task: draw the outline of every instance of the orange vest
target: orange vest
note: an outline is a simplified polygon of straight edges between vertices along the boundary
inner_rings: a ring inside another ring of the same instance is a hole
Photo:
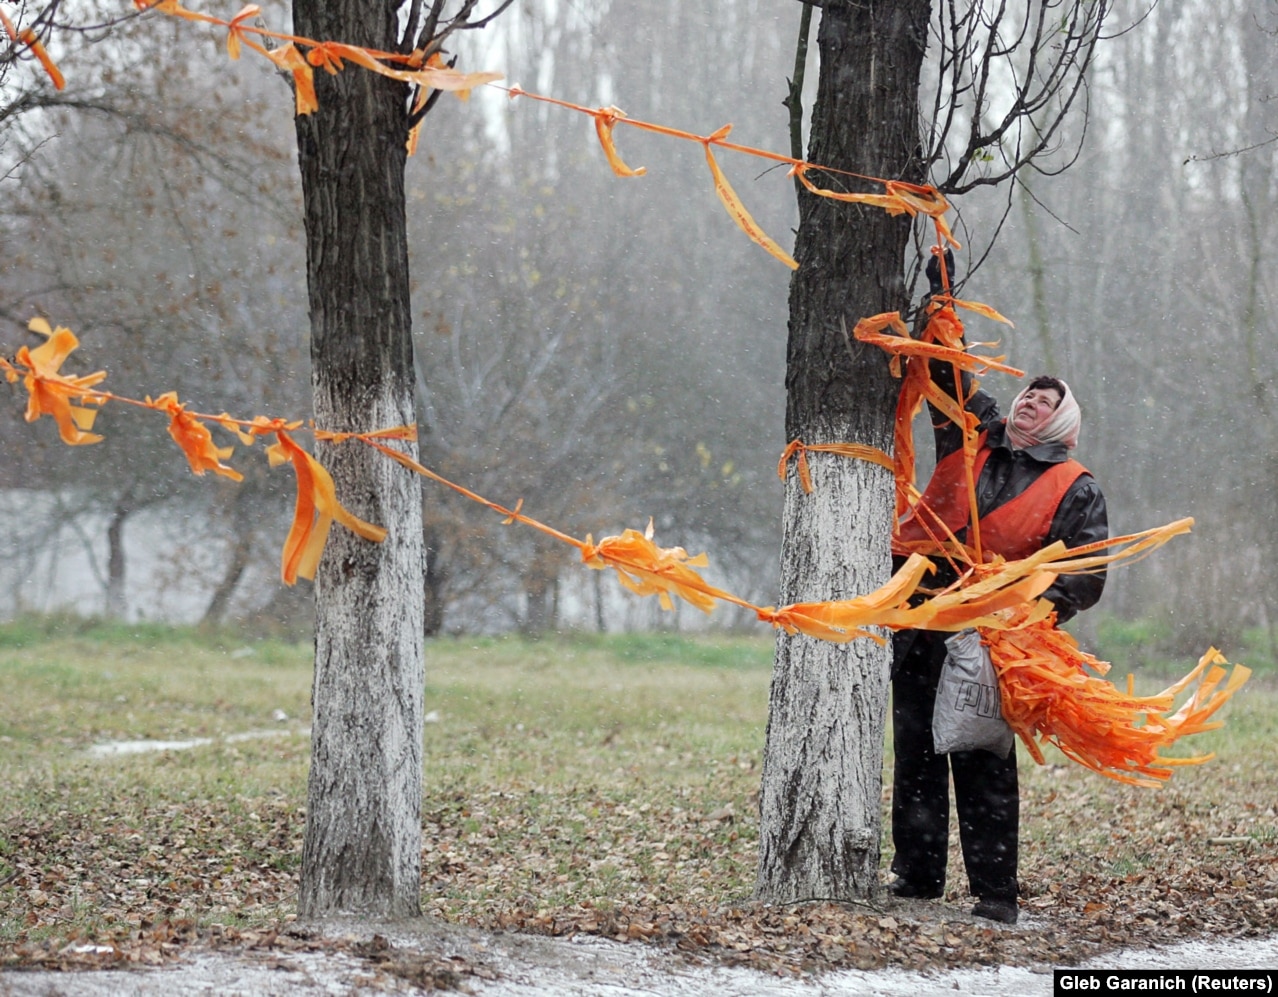
[[[985,555],[998,554],[1009,560],[1017,560],[1035,553],[1044,546],[1056,511],[1071,486],[1088,469],[1073,459],[1051,465],[1021,494],[981,517],[979,522],[981,545]],[[956,535],[968,527],[970,509],[962,449],[939,461],[919,504],[926,508],[912,510],[902,519],[898,534],[900,541],[925,541],[931,539],[919,519],[920,515],[938,539],[946,540],[946,533],[935,523],[938,518]],[[986,444],[986,433],[981,433],[973,469],[973,480],[977,482],[992,450]]]

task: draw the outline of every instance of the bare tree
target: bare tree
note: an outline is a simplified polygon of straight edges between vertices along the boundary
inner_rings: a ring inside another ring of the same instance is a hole
[[[1086,69],[1106,12],[1105,3],[1067,0],[997,4],[824,0],[818,36],[820,70],[807,159],[861,176],[920,182],[944,165],[940,190],[955,193],[1005,181],[1033,162],[1046,169],[1061,126],[1085,84]],[[867,641],[837,646],[783,633],[777,642],[761,794],[761,843],[756,895],[765,901],[866,897],[877,891],[882,754],[890,650]],[[906,309],[905,251],[910,239],[910,223],[803,193],[796,244],[787,368],[787,436],[808,443],[857,442],[890,451],[897,389],[882,354],[849,341],[846,333],[861,316]],[[781,601],[848,599],[883,584],[889,572],[894,483],[888,471],[868,463],[831,457],[813,463],[815,493],[805,496],[793,474],[786,486]],[[932,70],[931,122],[921,130],[919,113],[928,31],[939,45]]]
[[[449,100],[432,112],[432,127],[449,136],[449,153],[410,162],[410,235],[413,246],[429,246],[431,261],[445,261],[449,280],[420,281],[414,291],[418,360],[423,372],[422,450],[426,464],[508,505],[523,497],[525,512],[578,536],[612,533],[653,520],[662,540],[709,552],[719,582],[768,602],[774,598],[779,490],[774,473],[779,436],[784,269],[740,236],[715,195],[700,150],[628,128],[617,138],[624,152],[650,169],[643,179],[619,180],[607,166],[589,119],[530,101],[504,99],[485,116]],[[776,62],[778,43],[757,3],[740,0],[713,10],[673,0],[584,5],[526,5],[518,19],[505,19],[475,41],[504,44],[498,63],[509,75],[546,93],[587,104],[622,103],[630,115],[707,132],[732,120],[742,141],[766,146],[784,120],[759,68]],[[580,580],[567,548],[541,550],[529,531],[503,526],[489,511],[427,485],[426,523],[440,553],[428,570],[428,588],[446,604],[446,629],[553,625],[557,579]],[[743,194],[771,230],[794,226],[794,203],[763,196],[784,179],[765,173]],[[740,185],[750,182],[751,161],[742,156],[725,165]],[[656,29],[664,37],[659,52],[632,41]],[[706,620],[723,625],[735,612],[723,607]],[[580,603],[563,598],[564,611],[580,612]],[[658,625],[679,620],[654,609]]]
[[[14,59],[30,57],[30,48],[16,44],[0,51],[0,74],[7,74],[0,112],[0,143],[6,196],[0,199],[0,228],[9,251],[0,279],[6,344],[26,339],[25,325],[34,314],[73,327],[83,344],[74,361],[109,368],[113,390],[138,397],[175,389],[185,401],[207,400],[214,384],[220,405],[238,411],[246,404],[296,412],[305,382],[298,253],[290,250],[289,229],[296,229],[296,201],[290,194],[287,145],[260,123],[253,98],[274,81],[266,71],[230,71],[215,81],[189,70],[198,41],[190,36],[159,46],[154,35],[163,21],[126,18],[103,38],[82,32],[93,11],[80,4],[49,6],[18,23],[37,35],[54,30],[68,85],[56,91],[34,63],[12,73]],[[103,418],[104,442],[68,453],[42,425],[15,436],[0,454],[0,462],[22,466],[25,487],[54,490],[75,510],[88,547],[107,546],[100,576],[107,615],[120,615],[140,605],[126,557],[136,538],[132,524],[143,511],[181,513],[200,524],[210,481],[193,479],[158,420],[114,406]],[[34,460],[41,448],[62,451],[56,459]],[[188,571],[183,588],[188,592],[202,582]],[[272,494],[270,506],[281,511],[287,500]],[[250,270],[257,276],[251,287],[238,277]]]
[[[389,528],[387,543],[377,546],[335,530],[316,576],[316,661],[312,750],[299,908],[306,917],[347,910],[378,914],[413,914],[419,909],[422,700],[423,693],[421,500],[419,483],[407,471],[368,449],[345,445],[318,448],[345,503],[356,513]],[[296,133],[306,236],[314,416],[320,428],[336,431],[365,431],[414,422],[414,378],[404,186],[405,149],[412,128],[434,104],[438,91],[419,103],[409,85],[354,66],[335,76],[317,74],[318,111],[297,118]],[[355,0],[330,3],[296,0],[294,27],[301,36],[432,58],[459,31],[481,28],[513,1],[496,0],[481,12],[477,0],[413,0],[405,7]],[[57,1],[32,14],[26,26],[40,39],[63,25]],[[38,51],[22,39],[0,53],[0,63]],[[156,90],[181,84],[157,73],[138,78]]]
[[[385,543],[374,545],[338,530],[331,539],[315,577],[316,643],[311,764],[299,903],[299,913],[312,917],[345,910],[405,916],[419,912],[422,703],[424,691],[423,632],[424,570],[420,484],[410,473],[367,448],[329,445],[319,452],[354,514],[382,523],[390,531]],[[383,76],[358,69],[316,79],[319,110],[296,121],[306,229],[315,420],[326,431],[359,432],[414,422],[415,389],[404,177],[407,139],[415,119],[409,86]],[[294,0],[294,27],[303,37],[342,41],[383,51],[435,53],[459,30],[481,27],[510,3],[506,0],[479,16],[477,0],[412,2],[402,28],[397,7],[367,0]]]

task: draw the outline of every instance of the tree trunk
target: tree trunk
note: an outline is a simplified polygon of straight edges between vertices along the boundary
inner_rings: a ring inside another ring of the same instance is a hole
[[[126,557],[123,538],[123,530],[126,520],[134,511],[126,494],[115,506],[107,531],[108,559],[107,582],[105,600],[105,614],[108,619],[119,620],[124,619],[127,613],[126,584]]]
[[[250,530],[245,529],[236,533],[236,540],[231,551],[231,555],[221,580],[217,586],[201,619],[200,624],[205,627],[214,627],[221,623],[227,611],[236,588],[248,567],[255,548],[257,539]]]
[[[358,442],[317,446],[317,454],[334,477],[339,498],[355,515],[387,527],[390,535],[379,546],[335,525],[315,579],[316,624],[311,763],[298,912],[306,918],[347,911],[379,916],[419,914],[422,701],[424,688],[422,525],[420,484],[408,471]],[[367,431],[414,421],[414,388],[404,190],[406,119],[404,86],[352,65],[335,76],[316,72],[319,111],[296,120],[307,244],[314,414],[317,427],[338,431]],[[294,21],[297,34],[387,50],[396,48],[395,6],[368,0],[295,0]]]
[[[760,800],[761,836],[756,898],[769,902],[864,898],[877,890],[882,767],[890,649],[863,639],[844,646],[783,634],[777,638]],[[880,212],[803,194],[795,254],[800,266],[792,281],[787,366],[787,437],[808,443],[859,442],[890,452],[897,387],[882,353],[848,338],[858,318],[906,306],[903,261],[911,223]],[[809,161],[874,177],[918,181],[917,96],[930,7],[929,0],[825,0],[819,29],[820,75],[811,125]],[[846,599],[875,589],[889,578],[893,493],[892,474],[878,465],[836,456],[809,454],[815,492],[804,494],[793,473],[787,481],[781,571],[781,602]]]
[[[530,636],[540,636],[552,630],[557,620],[558,600],[558,574],[562,563],[559,551],[539,542],[534,545],[533,559],[524,572],[522,579],[525,597],[525,613],[520,625],[521,633]]]
[[[595,627],[596,633],[607,633],[607,625],[604,604],[604,597],[601,571],[591,571]]]
[[[520,632],[527,636],[542,636],[553,628],[555,615],[554,610],[555,601],[554,594],[556,584],[554,579],[538,573],[524,577],[525,601],[525,613],[520,625]]]

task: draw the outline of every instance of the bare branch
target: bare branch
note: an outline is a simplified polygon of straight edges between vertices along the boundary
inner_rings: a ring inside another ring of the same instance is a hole
[[[415,42],[412,35],[406,35],[405,40],[411,48],[425,50],[428,45],[435,39],[439,24],[445,8],[447,0],[432,0],[431,8]]]
[[[420,51],[423,61],[442,51],[445,41],[456,31],[479,29],[485,27],[512,5],[515,0],[501,0],[493,11],[485,16],[472,20],[472,15],[480,0],[463,0],[460,8],[450,19],[444,20],[447,0],[434,0],[420,30],[416,27],[421,11],[421,0],[414,0],[401,45],[402,51]],[[411,114],[407,123],[409,129],[415,127],[435,105],[442,91],[433,90],[420,108]],[[416,86],[410,96],[410,106],[415,106],[421,89]],[[455,57],[447,63],[452,68],[456,61]]]
[[[441,51],[446,40],[456,31],[481,29],[485,27],[511,6],[514,0],[500,0],[497,7],[489,14],[472,20],[472,14],[479,5],[479,0],[464,0],[456,14],[448,20],[442,19],[446,0],[434,0],[431,11],[417,38],[414,48],[423,52],[427,58],[436,52]]]
[[[1082,139],[1062,157],[1061,132],[1080,97],[1087,104],[1087,78],[1109,9],[1107,0],[1030,0],[1017,20],[1005,0],[995,5],[972,4],[960,11],[955,0],[947,0],[934,23],[938,43],[937,80],[926,159],[929,169],[947,162],[947,174],[936,185],[945,194],[961,194],[979,186],[1000,184],[1027,166],[1049,175],[1065,170],[1078,158]],[[991,119],[988,114],[1000,104],[998,116]]]
[[[1192,155],[1182,161],[1182,165],[1186,165],[1191,162],[1204,163],[1222,159],[1233,158],[1278,142],[1278,135],[1274,135],[1269,138],[1242,148],[1221,152],[1215,152],[1204,156]]]

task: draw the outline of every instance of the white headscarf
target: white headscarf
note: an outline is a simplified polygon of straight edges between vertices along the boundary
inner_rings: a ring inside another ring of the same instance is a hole
[[[1038,424],[1025,433],[1014,426],[1012,416],[1016,412],[1018,404],[1031,389],[1028,385],[1014,399],[1005,425],[1008,442],[1016,449],[1022,449],[1039,444],[1060,442],[1068,449],[1076,448],[1081,425],[1081,411],[1068,385],[1063,381],[1059,381],[1064,390],[1064,395],[1055,410]]]

